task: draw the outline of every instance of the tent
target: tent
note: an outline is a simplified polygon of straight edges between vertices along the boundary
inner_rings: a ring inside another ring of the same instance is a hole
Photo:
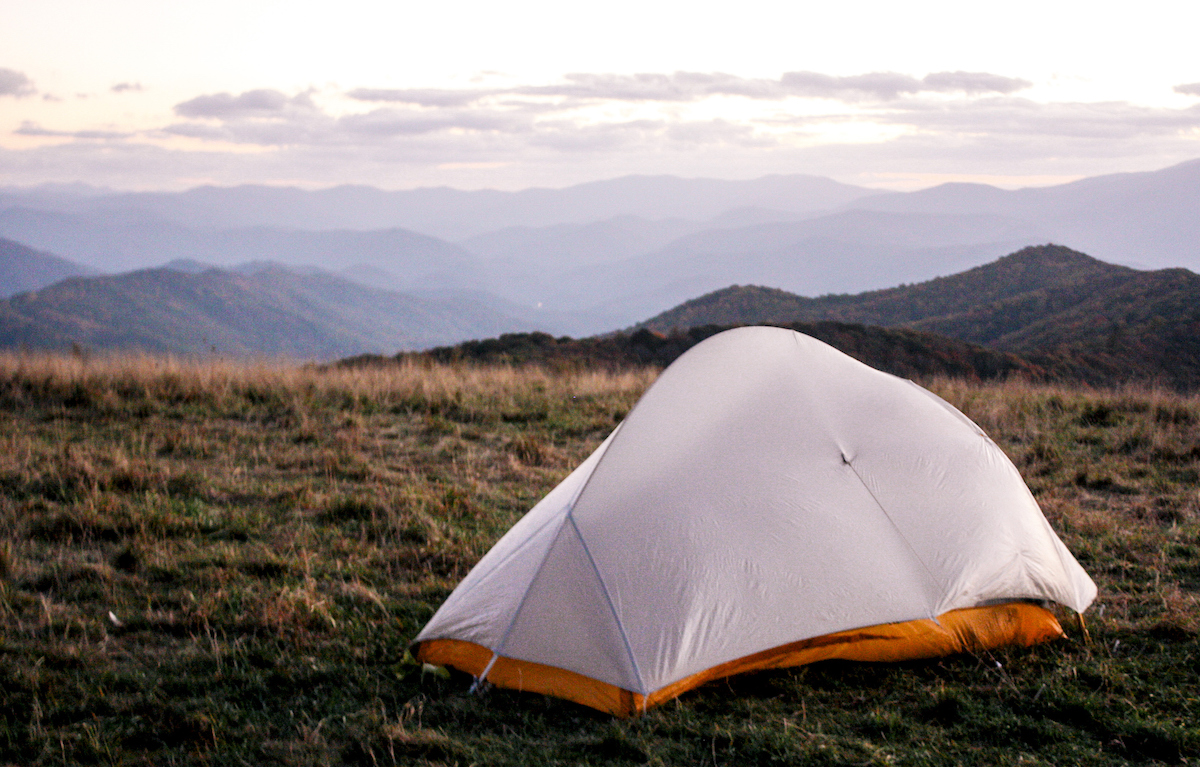
[[[875,370],[804,334],[779,328],[747,327],[719,333],[692,348],[664,371],[618,427],[584,462],[530,511],[478,562],[414,640],[417,658],[458,668],[496,685],[558,696],[625,717],[716,678],[754,669],[786,667],[831,658],[876,661],[922,658],[1007,645],[1028,645],[1063,635],[1061,626],[1043,604],[1052,601],[1082,613],[1095,597],[1096,587],[1050,527],[1012,463],[979,427],[943,400],[915,383]]]

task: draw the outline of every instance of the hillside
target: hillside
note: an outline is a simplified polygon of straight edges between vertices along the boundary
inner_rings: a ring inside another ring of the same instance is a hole
[[[1035,358],[1047,354],[1088,359],[1093,367],[1107,369],[1114,380],[1135,379],[1149,374],[1186,388],[1200,387],[1200,276],[1183,268],[1138,273],[1107,291],[1098,291],[1072,306],[996,339],[991,346]],[[934,323],[918,323],[917,327],[936,331]]]
[[[649,365],[664,367],[700,341],[729,327],[712,325],[691,328],[663,335],[643,329],[584,339],[556,338],[544,333],[520,333],[397,355],[395,361],[460,362],[513,365],[534,365],[556,369],[627,368]],[[810,335],[875,368],[908,378],[927,378],[939,375],[978,380],[1017,376],[1032,380],[1049,379],[1055,373],[1015,355],[927,333],[900,328],[892,329],[832,322],[792,323],[784,325]],[[356,366],[386,364],[392,360],[379,357],[361,357],[342,361],[341,365]]]
[[[4,298],[24,292],[38,289],[72,276],[91,275],[97,273],[93,269],[55,255],[33,249],[12,240],[0,238],[0,298]]]
[[[1184,269],[1145,272],[1108,264],[1058,245],[1029,247],[984,266],[923,283],[858,294],[807,298],[768,288],[735,286],[689,301],[639,325],[660,332],[692,326],[830,321],[912,328],[1020,354],[1045,368],[1070,371],[1071,377],[1095,381],[1159,378],[1182,387],[1200,386],[1200,277]]]
[[[640,324],[661,332],[674,328],[694,325],[829,320],[889,326],[938,318],[966,317],[1033,296],[1054,296],[1057,301],[1037,303],[1040,310],[1082,300],[1085,296],[1137,274],[1136,270],[1105,263],[1065,247],[1050,245],[1025,248],[985,265],[952,275],[919,283],[857,294],[840,294],[809,298],[781,290],[751,286],[735,286],[693,299]],[[973,340],[983,341],[994,335],[994,331],[963,329],[953,335],[970,333]]]
[[[327,359],[354,354],[418,348],[527,327],[529,323],[468,301],[423,299],[365,287],[327,274],[299,274],[273,266],[245,274],[213,270],[191,273],[168,268],[143,270],[115,276],[69,279],[36,292],[22,294],[0,303],[0,342],[4,347],[63,348],[73,344],[102,349],[138,349],[159,353],[248,355]]]

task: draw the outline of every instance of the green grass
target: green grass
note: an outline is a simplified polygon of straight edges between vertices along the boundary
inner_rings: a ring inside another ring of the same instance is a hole
[[[1012,457],[1057,530],[1101,588],[1088,620],[1090,644],[1068,620],[1069,639],[1029,649],[893,665],[834,663],[749,675],[711,684],[636,719],[619,721],[564,701],[495,689],[481,696],[467,694],[469,679],[428,674],[406,657],[406,645],[470,567],[506,529],[592,450],[632,406],[654,372],[586,373],[427,365],[331,370],[127,358],[95,359],[0,357],[0,764],[1052,764],[1173,763],[1200,758],[1200,641],[1200,399],[1147,390],[1110,391],[934,380],[930,386],[981,424]]]

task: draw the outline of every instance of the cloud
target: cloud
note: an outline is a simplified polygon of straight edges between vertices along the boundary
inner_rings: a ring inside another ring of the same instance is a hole
[[[1042,103],[1016,97],[998,97],[969,103],[943,104],[912,104],[886,115],[877,115],[876,119],[891,123],[908,125],[944,133],[968,133],[998,137],[1028,136],[1123,140],[1140,136],[1178,134],[1200,129],[1200,105],[1182,109],[1148,107],[1121,102],[1077,103]]]
[[[565,75],[565,83],[542,86],[529,86],[513,89],[513,93],[523,95],[557,96],[597,100],[688,102],[716,95],[734,95],[752,98],[778,98],[784,95],[775,81],[750,79],[719,73],[676,72],[672,74],[641,73],[632,75],[573,73]]]
[[[469,131],[527,132],[532,126],[530,120],[525,116],[502,110],[448,110],[438,111],[404,110],[385,108],[361,115],[349,115],[338,120],[338,127],[348,132],[364,136],[389,137],[422,134],[455,129]]]
[[[238,94],[220,93],[203,95],[175,105],[174,114],[192,121],[171,124],[159,129],[161,135],[180,136],[202,140],[268,146],[329,143],[330,128],[336,121],[313,102],[310,90],[291,96],[274,89],[255,89]]]
[[[1183,84],[1175,86],[1174,91],[1181,94],[1195,96],[1200,96],[1200,82],[1197,83]]]
[[[122,82],[114,85],[109,89],[114,93],[133,92],[142,92],[144,89],[140,82]]]
[[[30,121],[23,121],[18,129],[13,132],[18,135],[38,137],[61,137],[86,140],[99,140],[112,141],[123,140],[131,137],[136,134],[127,132],[92,130],[70,131],[58,131],[46,129],[37,124]]]
[[[788,72],[779,79],[745,78],[730,74],[678,71],[670,74],[658,73],[621,74],[603,73],[568,73],[563,82],[545,85],[487,89],[383,89],[357,88],[346,93],[352,99],[376,102],[397,102],[429,107],[465,106],[490,97],[557,97],[591,101],[660,102],[692,102],[715,96],[732,96],[758,100],[779,100],[793,96],[859,101],[870,99],[889,101],[901,96],[930,92],[976,95],[992,93],[1007,94],[1032,86],[1029,81],[981,72],[935,72],[921,79],[898,73],[882,72],[840,77],[811,72]]]
[[[236,120],[215,124],[200,122],[179,123],[168,125],[161,129],[161,134],[211,141],[272,147],[296,145],[311,145],[316,146],[332,143],[327,126],[331,121],[326,117],[318,115],[310,119],[246,120]]]
[[[516,92],[633,101],[692,101],[716,95],[741,97],[760,100],[776,100],[791,96],[812,97],[856,101],[866,98],[893,100],[904,94],[918,94],[924,92],[958,92],[972,95],[987,93],[1010,93],[1030,86],[1031,82],[987,73],[955,72],[933,73],[922,79],[891,72],[880,72],[849,76],[835,76],[812,72],[787,72],[778,80],[744,78],[722,73],[677,72],[671,75],[659,74],[617,75],[605,74],[568,74],[566,84],[522,89]]]
[[[429,110],[383,107],[364,114],[351,114],[336,118],[317,109],[272,115],[273,119],[238,118],[222,120],[217,125],[210,120],[171,124],[161,130],[166,134],[207,140],[268,146],[303,145],[337,145],[380,142],[435,133],[478,133],[482,132],[523,133],[532,130],[531,117],[518,110],[462,109]]]
[[[1009,94],[1032,87],[1033,83],[1023,79],[1007,77],[989,73],[957,71],[932,73],[922,79],[923,90],[934,92],[961,92],[967,94]]]
[[[781,84],[792,95],[848,101],[871,99],[882,101],[893,101],[905,95],[915,95],[923,93],[963,93],[969,95],[993,93],[1007,94],[1032,86],[1029,81],[987,73],[957,71],[932,73],[920,79],[908,75],[891,72],[879,72],[848,76],[834,76],[813,72],[787,72],[781,78]]]
[[[308,93],[302,93],[290,98],[280,91],[269,89],[258,89],[244,92],[236,96],[226,92],[199,96],[174,106],[174,112],[181,117],[228,119],[237,118],[274,117],[297,111],[313,111],[315,108]]]
[[[36,93],[31,80],[23,73],[12,69],[0,68],[0,96],[24,97]]]
[[[461,90],[449,89],[386,89],[358,88],[347,92],[347,96],[356,100],[368,102],[388,102],[409,104],[430,107],[449,107],[464,106],[475,102],[484,97],[499,92],[493,90],[465,89]]]

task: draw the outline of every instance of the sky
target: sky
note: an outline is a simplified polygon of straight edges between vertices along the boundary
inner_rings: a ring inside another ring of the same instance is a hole
[[[1200,157],[1200,56],[1194,55],[1200,3],[1152,0],[1106,12],[1096,3],[1048,0],[980,4],[955,2],[671,2],[615,0],[602,4],[536,0],[418,2],[194,0],[0,0],[0,187],[79,182],[129,191],[254,183],[319,188],[350,183],[397,189],[444,185],[463,189],[557,187],[632,174],[745,179],[775,173],[807,173],[872,187],[914,190],[946,181],[976,181],[1010,188],[1051,184],[1104,173],[1152,170]]]

